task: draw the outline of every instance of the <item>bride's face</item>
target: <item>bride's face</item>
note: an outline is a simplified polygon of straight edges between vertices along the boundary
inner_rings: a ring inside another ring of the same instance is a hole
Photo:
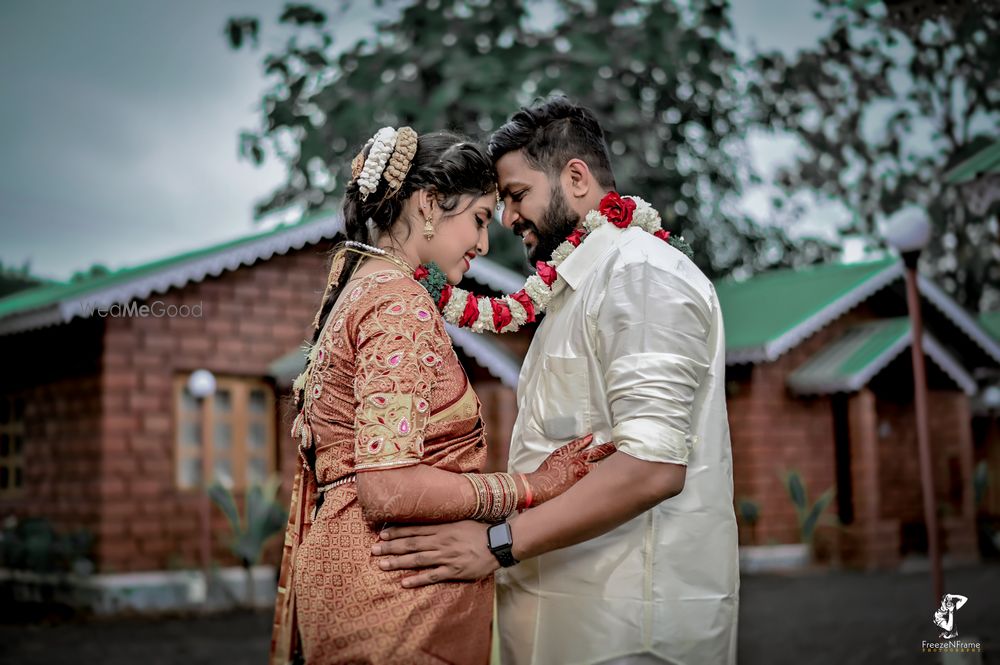
[[[488,228],[493,218],[494,195],[490,194],[476,197],[471,195],[461,197],[455,211],[439,219],[435,224],[435,235],[427,244],[422,256],[424,262],[435,261],[445,274],[448,282],[453,285],[457,285],[469,269],[472,261],[479,255],[485,255],[489,250]]]

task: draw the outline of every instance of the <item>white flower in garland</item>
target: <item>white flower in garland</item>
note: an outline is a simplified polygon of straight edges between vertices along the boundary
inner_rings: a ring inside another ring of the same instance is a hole
[[[558,267],[576,248],[574,245],[567,241],[564,241],[557,246],[552,255],[551,263],[554,267]]]
[[[466,304],[468,292],[462,289],[455,288],[450,299],[444,309],[442,314],[447,321],[452,322],[456,322],[462,317]]]
[[[660,216],[650,204],[638,197],[623,197],[612,191],[602,199],[598,210],[590,210],[584,218],[583,228],[575,231],[556,247],[549,262],[538,261],[535,274],[528,277],[522,290],[500,298],[470,297],[469,292],[447,284],[443,273],[436,264],[420,266],[413,275],[430,293],[446,321],[455,325],[469,328],[475,332],[511,332],[535,320],[536,315],[546,310],[561,279],[556,270],[589,235],[592,231],[608,223],[622,229],[634,226],[642,229],[662,240],[691,257],[691,250],[682,239],[674,238],[660,227]]]

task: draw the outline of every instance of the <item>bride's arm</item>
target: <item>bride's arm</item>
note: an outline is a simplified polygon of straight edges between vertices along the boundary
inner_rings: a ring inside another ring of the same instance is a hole
[[[608,447],[582,452],[592,439],[583,436],[552,454],[530,478],[500,474],[459,474],[422,464],[425,436],[439,374],[452,344],[442,324],[431,317],[431,301],[423,294],[406,294],[377,301],[357,325],[354,387],[356,408],[354,465],[357,473],[357,495],[367,520],[372,523],[399,522],[439,523],[468,519],[502,519],[514,509],[541,503],[568,488],[591,469],[591,463],[614,450]],[[503,515],[488,508],[503,505]]]
[[[454,473],[422,464],[417,464],[400,468],[361,472],[356,476],[358,499],[367,521],[374,524],[415,522],[434,523],[448,522],[472,518],[477,510],[477,495],[472,484],[462,474]],[[520,479],[516,478],[519,503],[523,504],[526,493]]]
[[[421,464],[399,468],[358,472],[357,478],[358,498],[367,521],[374,523],[437,523],[457,521],[476,517],[482,504],[468,476],[499,475],[495,474],[459,474]],[[592,470],[595,463],[614,452],[613,444],[606,444],[587,450],[593,436],[588,435],[574,440],[550,454],[536,472],[512,476],[516,489],[515,508],[521,510],[529,505],[534,506],[544,503],[565,491]]]

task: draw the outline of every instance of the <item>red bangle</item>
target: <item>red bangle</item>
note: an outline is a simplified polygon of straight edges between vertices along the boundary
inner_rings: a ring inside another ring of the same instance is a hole
[[[533,502],[533,496],[531,488],[528,482],[525,474],[521,473],[520,476],[525,489],[525,502],[524,509],[530,508]]]

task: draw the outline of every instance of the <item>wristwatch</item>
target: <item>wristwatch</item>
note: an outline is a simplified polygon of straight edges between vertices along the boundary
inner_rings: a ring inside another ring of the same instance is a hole
[[[505,521],[489,527],[487,531],[488,547],[491,552],[496,558],[502,567],[510,567],[520,562],[514,558],[512,551],[512,532],[509,524]]]

